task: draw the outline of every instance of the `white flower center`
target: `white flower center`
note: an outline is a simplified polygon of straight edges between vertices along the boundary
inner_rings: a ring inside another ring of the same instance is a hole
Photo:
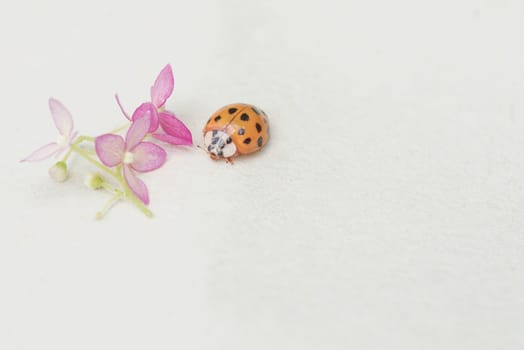
[[[68,138],[65,136],[64,135],[60,135],[57,140],[57,144],[62,147],[64,147],[66,146],[68,142]]]
[[[131,164],[133,161],[133,154],[130,152],[125,152],[123,158],[123,163],[126,164]]]

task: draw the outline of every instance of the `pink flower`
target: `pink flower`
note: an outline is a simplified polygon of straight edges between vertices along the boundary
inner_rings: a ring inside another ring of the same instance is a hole
[[[147,111],[151,114],[151,122],[149,130],[153,137],[159,140],[176,145],[192,145],[192,135],[188,128],[172,113],[164,109],[165,102],[172,94],[174,87],[174,78],[171,66],[168,63],[159,74],[150,90],[151,97],[151,101],[141,104],[135,111],[131,117],[124,111],[117,94],[115,97],[122,112],[129,120],[135,121],[138,115],[140,115]],[[166,133],[155,133],[159,127]]]
[[[110,134],[101,135],[95,139],[95,149],[99,158],[104,165],[111,167],[122,165],[123,175],[126,182],[134,194],[145,204],[149,204],[149,197],[148,190],[144,182],[137,177],[135,172],[147,172],[152,171],[160,167],[165,163],[166,157],[166,153],[163,148],[153,143],[142,141],[150,129],[151,119],[147,112],[140,115],[135,112],[137,118],[132,124],[128,130],[125,140],[120,135]]]
[[[49,106],[54,123],[60,135],[56,142],[52,142],[39,148],[22,160],[32,162],[46,159],[54,155],[57,156],[69,147],[71,143],[76,136],[77,132],[73,132],[73,121],[70,113],[57,99],[49,98]]]

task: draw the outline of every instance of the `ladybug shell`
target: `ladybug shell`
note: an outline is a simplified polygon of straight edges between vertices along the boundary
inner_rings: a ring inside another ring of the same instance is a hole
[[[203,130],[204,135],[210,131],[222,131],[230,136],[237,149],[237,154],[249,154],[259,150],[269,141],[269,124],[267,116],[265,112],[255,106],[247,104],[237,103],[235,104],[230,104],[216,111],[209,119]]]

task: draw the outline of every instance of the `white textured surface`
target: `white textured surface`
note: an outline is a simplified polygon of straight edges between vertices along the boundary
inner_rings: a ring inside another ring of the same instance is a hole
[[[519,0],[451,1],[283,1],[109,1],[3,1],[0,5],[2,136],[0,267],[0,349],[522,349],[524,345],[524,80],[523,2]],[[55,136],[46,104],[51,95],[63,101],[73,113],[76,125],[83,134],[103,133],[122,122],[112,95],[117,90],[128,110],[146,98],[154,77],[167,61],[175,68],[175,94],[167,106],[182,116],[200,143],[203,123],[216,108],[237,100],[264,107],[272,122],[272,139],[264,152],[229,165],[211,161],[198,150],[172,149],[166,167],[144,177],[149,186],[155,218],[149,221],[127,204],[118,204],[102,223],[92,219],[107,197],[82,187],[82,173],[90,168],[77,158],[70,182],[55,185],[46,175],[50,162],[33,165],[16,161]]]

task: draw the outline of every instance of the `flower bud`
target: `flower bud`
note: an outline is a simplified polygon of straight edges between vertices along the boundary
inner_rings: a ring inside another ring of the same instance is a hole
[[[60,161],[56,163],[49,169],[49,174],[52,179],[58,182],[64,182],[68,177],[67,165],[64,161]]]
[[[102,176],[98,173],[89,173],[85,178],[84,183],[86,186],[94,190],[100,189],[103,185],[105,181],[104,180]]]

